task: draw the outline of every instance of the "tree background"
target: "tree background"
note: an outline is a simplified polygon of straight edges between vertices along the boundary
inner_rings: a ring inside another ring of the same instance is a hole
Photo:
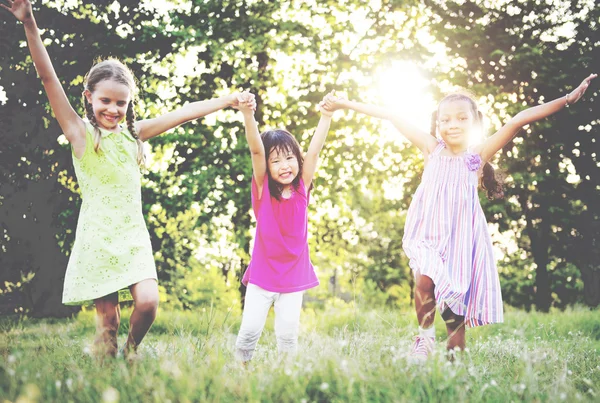
[[[142,90],[136,107],[139,118],[153,117],[189,102],[216,97],[242,88],[257,95],[259,128],[286,127],[306,148],[319,117],[315,105],[332,88],[364,102],[381,103],[381,76],[389,77],[394,96],[387,104],[402,114],[418,94],[406,90],[407,62],[427,80],[423,91],[434,100],[459,87],[470,89],[486,112],[490,133],[522,109],[562,96],[599,67],[599,10],[592,1],[551,2],[389,1],[291,1],[281,2],[227,1],[34,1],[34,12],[45,44],[72,105],[82,113],[82,78],[97,58],[118,57],[132,68]],[[598,84],[594,82],[582,102],[526,129],[493,161],[506,174],[505,199],[489,201],[480,195],[493,234],[505,303],[523,308],[543,310],[582,302],[596,308],[600,302],[599,229],[600,176],[596,142],[599,121]],[[249,260],[254,227],[250,203],[251,166],[240,115],[233,110],[225,110],[180,127],[148,142],[151,159],[143,180],[144,213],[152,237],[163,305],[175,309],[220,308],[239,309],[244,289],[238,282]],[[69,316],[74,310],[61,304],[62,283],[75,230],[80,201],[69,148],[52,113],[26,47],[23,27],[8,13],[0,9],[0,314],[25,313],[35,316]],[[405,214],[422,172],[422,158],[387,124],[352,113],[339,114],[335,119],[323,152],[310,204],[309,243],[321,286],[308,292],[307,303],[315,306],[359,299],[368,304],[404,308],[411,304],[412,277],[401,244]],[[427,115],[436,106],[433,101],[418,107]]]

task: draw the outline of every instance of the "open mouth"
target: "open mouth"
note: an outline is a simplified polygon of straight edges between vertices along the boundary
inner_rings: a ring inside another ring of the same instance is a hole
[[[115,122],[118,121],[118,116],[111,116],[103,114],[102,116],[107,120],[111,122]]]

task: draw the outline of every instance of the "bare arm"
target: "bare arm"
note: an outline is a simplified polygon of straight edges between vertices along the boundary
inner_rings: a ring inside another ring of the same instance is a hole
[[[306,188],[309,189],[315,174],[318,163],[320,153],[324,145],[330,126],[333,114],[333,111],[329,111],[324,107],[326,100],[335,96],[331,93],[324,97],[323,101],[319,105],[319,109],[321,113],[321,117],[304,158],[302,177]]]
[[[253,171],[253,175],[257,185],[258,191],[258,198],[261,199],[263,184],[266,179],[266,160],[264,147],[254,115],[255,106],[254,101],[247,101],[245,97],[237,107],[243,114],[246,139],[248,143],[251,155]]]
[[[85,146],[85,124],[83,121],[71,106],[53,67],[50,59],[41,39],[35,19],[33,15],[31,4],[28,0],[7,0],[10,6],[0,4],[4,8],[13,14],[24,25],[28,46],[37,72],[42,81],[52,109],[65,136],[75,149]]]
[[[333,111],[337,109],[349,109],[377,118],[391,121],[397,130],[416,146],[425,154],[429,154],[437,145],[436,139],[428,133],[422,130],[403,119],[399,117],[393,112],[386,108],[347,100],[343,98],[337,98],[326,103],[326,108]]]
[[[136,129],[141,140],[144,141],[163,133],[188,121],[200,118],[230,106],[238,106],[238,101],[239,93],[235,93],[218,98],[190,103],[174,111],[167,113],[156,118],[149,119],[136,122]]]
[[[480,154],[483,161],[486,162],[512,139],[522,127],[529,124],[542,119],[555,113],[567,106],[576,103],[583,95],[587,89],[590,83],[596,76],[596,74],[591,74],[574,90],[565,96],[554,100],[544,104],[529,108],[520,112],[506,123],[505,125],[478,147],[476,147],[474,151]]]

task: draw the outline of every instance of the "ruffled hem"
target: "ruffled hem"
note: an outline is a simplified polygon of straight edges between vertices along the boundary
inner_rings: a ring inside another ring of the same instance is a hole
[[[434,284],[435,288],[434,293],[437,307],[440,312],[450,309],[454,314],[465,317],[464,322],[467,327],[474,327],[503,322],[502,306],[493,311],[494,315],[489,314],[492,312],[474,312],[464,301],[468,298],[469,288],[462,290],[454,290],[451,283],[441,270],[445,270],[442,259],[436,250],[420,242],[420,245],[408,243],[403,245],[406,253],[409,257],[409,266],[414,273],[426,276],[430,278]]]

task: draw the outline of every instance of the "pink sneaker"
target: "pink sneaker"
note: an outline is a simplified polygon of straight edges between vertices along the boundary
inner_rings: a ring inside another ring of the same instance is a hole
[[[435,338],[431,337],[421,336],[416,336],[412,351],[410,357],[411,361],[420,362],[425,361],[428,357],[433,351],[435,343]]]

